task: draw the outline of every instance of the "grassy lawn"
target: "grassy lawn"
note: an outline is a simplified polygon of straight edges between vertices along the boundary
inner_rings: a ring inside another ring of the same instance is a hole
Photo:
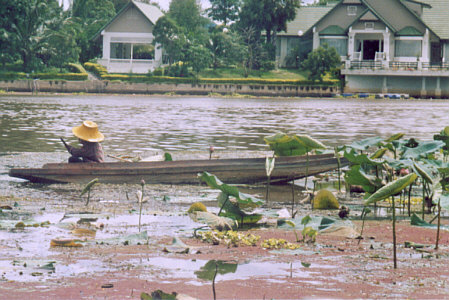
[[[267,79],[280,79],[303,80],[307,80],[307,74],[303,71],[298,70],[294,69],[277,69],[279,70],[265,71],[251,71],[248,78]],[[242,69],[228,68],[220,68],[218,69],[207,69],[200,72],[199,77],[202,78],[245,78],[244,73]]]

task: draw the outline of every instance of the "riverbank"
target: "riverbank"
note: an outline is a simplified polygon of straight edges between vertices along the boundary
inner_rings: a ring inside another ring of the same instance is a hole
[[[7,81],[0,81],[0,89],[9,92],[19,92],[38,93],[42,92],[55,93],[120,94],[144,94],[148,95],[161,94],[194,95],[208,95],[212,94],[221,95],[246,95],[262,97],[332,97],[339,93],[338,87],[334,86],[309,86],[287,85],[238,84],[179,84],[157,83],[135,83],[115,81],[94,80],[78,81],[44,80],[11,80]]]

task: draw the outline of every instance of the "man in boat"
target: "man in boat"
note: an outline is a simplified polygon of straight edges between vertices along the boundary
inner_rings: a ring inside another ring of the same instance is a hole
[[[91,121],[84,121],[81,126],[73,127],[72,130],[73,134],[78,138],[80,143],[82,144],[82,148],[77,148],[67,144],[61,137],[61,139],[69,153],[72,155],[68,161],[69,163],[86,162],[96,162],[100,163],[104,161],[104,155],[102,147],[100,143],[104,140],[104,135],[99,131],[96,123]]]

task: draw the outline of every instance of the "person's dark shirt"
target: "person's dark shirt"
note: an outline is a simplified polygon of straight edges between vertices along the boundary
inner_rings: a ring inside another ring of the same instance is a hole
[[[96,142],[89,142],[82,140],[79,141],[84,145],[80,148],[78,148],[68,145],[68,150],[70,154],[74,157],[79,157],[83,159],[83,162],[100,162],[98,163],[104,162],[104,155],[102,147],[100,143]]]

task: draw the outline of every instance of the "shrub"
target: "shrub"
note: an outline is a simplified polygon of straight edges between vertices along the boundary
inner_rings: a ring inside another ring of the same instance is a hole
[[[162,68],[157,68],[153,71],[153,75],[156,76],[163,76],[164,74],[164,72]]]

